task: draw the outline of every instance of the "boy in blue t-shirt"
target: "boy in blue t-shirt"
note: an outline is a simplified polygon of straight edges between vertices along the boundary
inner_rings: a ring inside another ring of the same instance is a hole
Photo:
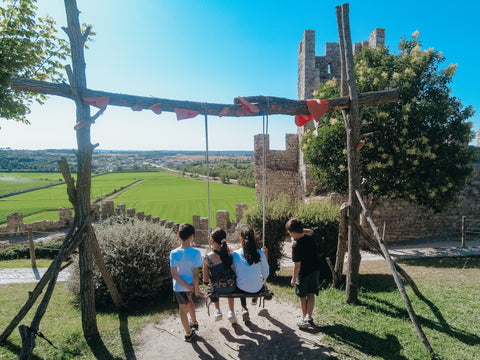
[[[195,234],[195,230],[193,226],[189,224],[181,224],[178,232],[178,236],[181,241],[181,246],[175,249],[170,252],[170,264],[173,281],[173,288],[175,297],[179,305],[180,318],[185,331],[185,341],[190,342],[195,335],[195,330],[199,330],[195,312],[195,306],[191,296],[194,291],[196,296],[203,297],[204,295],[199,288],[199,268],[203,263],[202,257],[200,251],[191,247]],[[191,322],[189,322],[187,312],[190,314]]]

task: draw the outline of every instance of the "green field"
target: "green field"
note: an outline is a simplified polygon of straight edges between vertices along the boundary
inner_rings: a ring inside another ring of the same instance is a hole
[[[207,185],[205,181],[186,178],[182,178],[176,175],[157,172],[146,172],[142,173],[114,173],[92,177],[92,203],[100,197],[104,197],[141,180],[137,185],[120,194],[114,201],[115,206],[122,203],[128,208],[133,207],[137,210],[176,222],[191,222],[193,215],[207,216]],[[18,211],[23,213],[25,222],[31,222],[44,219],[51,220],[58,219],[58,207],[71,207],[66,190],[66,184],[47,188],[0,199],[0,224],[5,223],[7,213]],[[225,184],[210,183],[210,189],[212,224],[215,224],[215,211],[220,210],[229,210],[232,219],[235,215],[235,203],[246,203],[250,205],[255,201],[255,189]],[[4,186],[1,178],[0,187]],[[42,174],[37,174],[40,178]]]
[[[192,215],[198,215],[206,218],[208,213],[207,196],[207,185],[205,181],[179,177],[175,175],[164,173],[155,173],[155,177],[147,178],[140,184],[121,194],[114,200],[115,204],[124,203],[128,209],[132,207],[149,214],[177,222],[192,222]],[[235,217],[235,203],[242,203],[253,204],[255,200],[255,190],[251,188],[214,183],[210,183],[211,222],[215,225],[215,211],[220,210],[229,210],[231,219]]]
[[[63,181],[61,173],[0,173],[0,195],[24,190],[33,188],[57,183]]]

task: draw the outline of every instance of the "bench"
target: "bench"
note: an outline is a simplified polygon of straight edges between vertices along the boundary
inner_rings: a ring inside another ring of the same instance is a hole
[[[243,292],[239,293],[238,292],[226,293],[215,293],[211,292],[207,294],[206,306],[208,315],[210,316],[209,308],[211,303],[214,302],[212,299],[227,298],[258,298],[258,306],[262,306],[264,309],[265,300],[272,300],[274,293],[272,292],[264,285],[260,291],[256,293],[247,293]]]

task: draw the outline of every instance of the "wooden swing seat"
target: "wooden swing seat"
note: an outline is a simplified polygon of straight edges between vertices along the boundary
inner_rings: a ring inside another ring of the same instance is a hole
[[[264,308],[265,304],[265,300],[272,300],[274,293],[269,290],[265,284],[260,291],[256,293],[235,292],[229,293],[217,293],[210,291],[207,295],[206,306],[208,315],[210,316],[209,308],[211,303],[220,298],[258,298],[258,306]]]

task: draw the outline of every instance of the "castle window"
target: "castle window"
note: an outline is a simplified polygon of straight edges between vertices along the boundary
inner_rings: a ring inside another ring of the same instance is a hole
[[[327,73],[330,74],[331,74],[331,65],[332,64],[328,63],[327,68]]]

